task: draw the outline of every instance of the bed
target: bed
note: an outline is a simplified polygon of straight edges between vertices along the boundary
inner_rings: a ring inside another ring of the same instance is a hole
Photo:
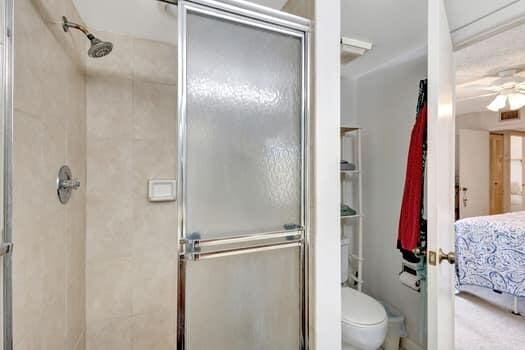
[[[465,287],[479,287],[491,290],[499,294],[505,294],[515,297],[513,311],[517,312],[518,297],[525,297],[525,211],[521,211],[498,215],[475,217],[458,220],[455,225],[456,239],[456,287],[460,291]]]

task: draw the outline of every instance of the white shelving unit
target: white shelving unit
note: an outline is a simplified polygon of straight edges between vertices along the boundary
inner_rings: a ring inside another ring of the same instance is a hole
[[[363,251],[363,228],[362,183],[361,135],[361,129],[357,127],[345,126],[341,126],[341,155],[342,159],[355,164],[356,170],[341,170],[341,202],[349,205],[356,210],[356,214],[348,216],[341,216],[341,228],[342,236],[346,238],[349,237],[345,231],[345,226],[352,226],[352,236],[350,242],[350,256],[349,277],[355,284],[358,291],[362,291],[363,282],[362,277]],[[344,142],[346,137],[352,137],[352,154],[346,154],[345,149],[346,143]],[[345,196],[347,186],[352,186],[353,191],[351,200]]]

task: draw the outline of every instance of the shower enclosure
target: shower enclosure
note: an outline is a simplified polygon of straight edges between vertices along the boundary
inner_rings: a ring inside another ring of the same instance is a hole
[[[179,6],[179,147],[178,228],[181,239],[179,268],[178,349],[298,349],[306,347],[305,243],[307,220],[306,210],[307,92],[308,22],[275,13],[261,13],[261,9],[244,4],[242,8],[210,1],[194,2],[180,1]]]
[[[106,350],[132,349],[181,350],[307,349],[308,345],[308,195],[309,55],[310,21],[251,3],[232,0],[142,1],[117,12],[111,2],[80,0],[5,0],[3,55],[3,193],[3,303],[3,349]],[[65,187],[76,188],[65,199],[56,197]],[[58,169],[65,178],[57,179]]]

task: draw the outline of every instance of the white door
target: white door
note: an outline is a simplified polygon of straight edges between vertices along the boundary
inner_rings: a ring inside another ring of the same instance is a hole
[[[453,50],[445,7],[442,0],[428,1],[428,167],[427,171],[428,231],[428,342],[427,349],[432,350],[449,350],[454,349],[454,335],[453,266],[445,262],[440,264],[438,256],[440,248],[447,253],[454,250],[454,233],[453,229],[454,217],[454,188],[455,120],[454,103],[455,69],[453,59]]]
[[[460,213],[461,218],[486,215],[489,215],[490,199],[490,135],[488,131],[463,129],[459,131],[459,165]]]

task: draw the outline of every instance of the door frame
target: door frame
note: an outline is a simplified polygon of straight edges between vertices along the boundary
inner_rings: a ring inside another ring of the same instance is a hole
[[[0,253],[3,258],[2,264],[3,270],[2,283],[3,331],[3,350],[13,350],[13,342],[12,271],[12,246],[13,200],[13,187],[12,183],[13,175],[13,99],[14,51],[14,0],[4,0],[3,15],[4,24],[2,32],[3,41],[2,52],[2,64],[3,104],[3,121],[4,125],[3,140],[3,215],[2,242],[0,248]]]
[[[311,22],[306,19],[251,3],[232,0],[219,1],[213,0],[179,0],[177,4],[179,17],[178,48],[178,168],[177,195],[178,225],[177,231],[178,239],[177,316],[177,350],[186,349],[185,338],[186,269],[188,261],[208,258],[214,256],[220,257],[273,249],[300,247],[300,283],[301,309],[300,350],[309,348],[309,270],[310,200],[309,196],[310,182],[310,86]],[[302,40],[302,66],[301,147],[302,148],[301,173],[301,228],[250,235],[241,233],[219,239],[197,240],[185,236],[185,190],[186,152],[186,17],[188,10],[210,15],[219,18],[297,37]],[[253,240],[259,241],[274,240],[273,244],[260,245],[206,253],[196,253],[194,249],[197,245],[202,247],[206,245],[245,243]]]

